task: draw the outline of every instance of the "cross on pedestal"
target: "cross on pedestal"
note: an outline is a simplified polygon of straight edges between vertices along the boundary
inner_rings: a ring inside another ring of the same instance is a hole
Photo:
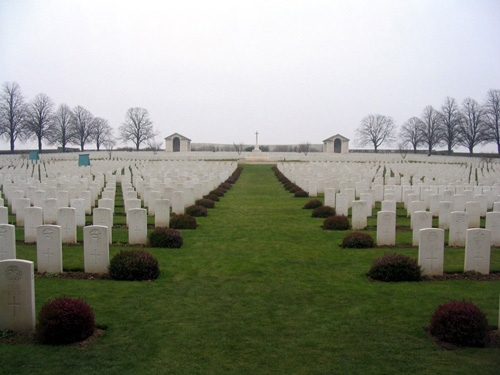
[[[13,315],[16,316],[16,307],[22,306],[21,305],[18,301],[16,304],[16,296],[11,297],[13,298],[13,302],[12,303],[8,303],[8,305],[13,307]]]

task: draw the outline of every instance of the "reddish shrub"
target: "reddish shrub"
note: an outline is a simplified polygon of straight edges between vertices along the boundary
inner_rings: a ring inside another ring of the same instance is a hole
[[[179,215],[173,214],[171,218],[170,219],[170,228],[179,229],[196,229],[197,227],[197,223],[195,218],[190,215],[186,214],[181,214]]]
[[[178,248],[182,247],[183,243],[183,239],[179,231],[175,229],[171,228],[157,228],[149,234],[149,242],[152,247],[157,248]]]
[[[303,208],[306,209],[314,209],[322,206],[324,204],[321,201],[317,200],[311,200],[305,204]]]
[[[415,260],[402,254],[390,253],[383,256],[375,260],[368,273],[370,277],[377,280],[389,282],[410,281],[421,281],[421,269]]]
[[[210,193],[210,194],[203,196],[203,199],[211,200],[215,202],[216,202],[220,201],[219,196]]]
[[[129,281],[140,280],[152,280],[157,278],[160,272],[158,262],[154,256],[148,252],[140,250],[123,250],[118,253],[111,259],[109,267],[109,272],[112,278],[116,280],[125,280]]]
[[[223,197],[225,193],[225,190],[224,190],[220,188],[217,188],[213,190],[208,194],[213,194],[219,197]]]
[[[369,248],[374,247],[374,240],[370,235],[363,233],[353,232],[346,235],[343,239],[341,246],[343,248]]]
[[[350,225],[349,221],[347,217],[343,215],[335,215],[325,219],[323,226],[324,231],[325,230],[348,230],[350,226]]]
[[[36,328],[36,334],[38,341],[45,344],[56,345],[67,344],[84,340],[92,335],[95,330],[94,314],[90,306],[84,301],[80,299],[74,299],[65,297],[61,297],[47,302],[42,308],[38,316],[38,322]]]
[[[452,301],[439,306],[431,316],[430,333],[440,340],[463,346],[483,347],[487,344],[489,337],[489,331],[488,322],[485,314],[476,306],[470,302],[452,300]]]
[[[332,216],[334,216],[336,213],[335,209],[329,206],[325,206],[321,205],[313,210],[311,216],[315,218],[326,218]]]
[[[309,196],[308,192],[302,190],[298,190],[296,191],[295,192],[294,197],[307,197]]]
[[[191,216],[196,217],[206,217],[207,215],[207,208],[197,205],[193,205],[185,208],[185,213]]]
[[[209,199],[197,199],[195,203],[196,205],[204,207],[209,209],[211,208],[215,208],[215,203],[213,200]]]

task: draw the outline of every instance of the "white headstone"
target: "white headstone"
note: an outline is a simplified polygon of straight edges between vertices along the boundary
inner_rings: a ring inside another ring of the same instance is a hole
[[[491,231],[487,229],[475,228],[473,229],[468,229],[466,236],[465,259],[464,271],[475,271],[484,274],[489,274],[491,245]]]
[[[156,201],[155,220],[155,227],[169,227],[170,215],[170,201],[167,199],[159,199]]]
[[[128,211],[129,219],[129,226],[128,230],[129,240],[129,244],[147,244],[147,213],[146,209],[136,208],[138,209],[131,209]]]
[[[466,203],[466,211],[468,214],[469,228],[479,228],[480,226],[480,203],[476,201],[469,201],[467,202]]]
[[[184,192],[182,191],[175,191],[174,190],[171,205],[172,203],[172,213],[179,214],[183,214],[184,212]]]
[[[2,260],[0,263],[0,330],[11,330],[17,332],[26,332],[34,330],[35,326],[35,304],[34,281],[34,266],[33,262],[24,260]]]
[[[14,201],[16,205],[17,209],[16,214],[16,226],[24,226],[25,208],[31,207],[30,206],[30,199],[28,198],[16,198]]]
[[[37,227],[37,272],[61,273],[63,271],[62,254],[61,227],[56,225],[41,225]]]
[[[57,222],[57,213],[59,208],[57,204],[57,200],[54,198],[48,198],[46,199],[45,200],[45,205],[43,209],[43,220],[44,224],[56,224]]]
[[[366,228],[367,224],[367,209],[368,203],[365,201],[358,200],[360,201],[352,201],[352,230],[362,230]]]
[[[31,243],[36,242],[37,236],[36,227],[43,224],[42,215],[42,208],[38,207],[29,207],[24,209],[25,220],[24,233],[24,243]]]
[[[109,245],[107,227],[94,225],[92,226],[87,226],[83,228],[84,236],[84,268],[86,273],[98,273],[102,274],[108,272],[109,260]]]
[[[0,209],[0,224],[8,224],[8,208],[6,207],[1,206]]]
[[[396,211],[396,203],[395,201],[391,201],[385,200],[381,202],[381,211],[391,211],[395,213]]]
[[[413,225],[413,231],[412,242],[413,246],[418,246],[420,237],[420,229],[432,228],[432,213],[425,211],[417,211],[412,215]]]
[[[441,201],[439,204],[439,228],[447,230],[448,228],[449,230],[450,220],[450,214],[452,210],[453,206],[452,202],[448,201]]]
[[[396,215],[395,211],[379,211],[377,214],[377,245],[380,246],[388,245],[389,246],[395,245],[396,241],[396,231],[395,233],[396,225]]]
[[[76,214],[77,210],[72,207],[63,207],[58,210],[58,218],[57,222],[61,229],[61,233],[62,243],[76,243],[77,241],[76,218]]]
[[[12,259],[16,259],[16,251],[15,230],[15,226],[8,224],[0,224],[0,260]]]
[[[468,228],[468,220],[467,213],[463,211],[454,211],[450,213],[450,222],[449,237],[448,246],[454,246],[461,247],[465,246],[466,232]]]
[[[94,208],[93,213],[93,225],[95,225],[104,226],[108,228],[108,241],[111,245],[112,241],[112,235],[113,219],[113,215],[111,209],[107,208]]]
[[[491,231],[491,245],[494,246],[500,246],[500,212],[488,212],[486,215],[486,221],[485,228]]]
[[[337,215],[342,215],[347,217],[348,215],[349,206],[348,202],[348,198],[347,194],[343,193],[337,193],[336,196],[336,211]]]
[[[335,189],[331,188],[325,188],[324,191],[324,205],[326,206],[335,207]]]
[[[428,228],[420,230],[418,263],[421,267],[423,276],[434,276],[443,274],[444,254],[444,229],[438,229]]]
[[[85,200],[81,198],[74,198],[70,200],[70,206],[76,209],[76,225],[79,227],[84,227],[85,225],[86,220],[85,215]]]

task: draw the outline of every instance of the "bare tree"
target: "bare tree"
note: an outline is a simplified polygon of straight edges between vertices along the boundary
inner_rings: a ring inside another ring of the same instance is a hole
[[[457,104],[454,98],[447,97],[444,104],[441,108],[441,124],[443,136],[443,140],[447,146],[448,154],[451,154],[454,147],[460,144],[460,127],[463,121],[463,117]]]
[[[424,110],[422,114],[421,121],[422,121],[421,128],[421,139],[423,144],[427,146],[428,155],[430,155],[436,146],[440,145],[443,141],[442,118],[442,114],[431,106],[427,106]]]
[[[82,151],[84,151],[85,144],[93,140],[94,135],[95,123],[93,115],[87,110],[80,106],[78,106],[73,109],[73,113],[71,127],[71,131],[74,135],[72,142],[79,145]]]
[[[485,110],[476,101],[470,98],[466,98],[462,105],[462,113],[464,120],[460,128],[461,143],[460,144],[468,148],[472,155],[474,147],[482,143],[485,143],[488,139],[488,127],[487,129]]]
[[[418,117],[412,117],[406,122],[402,126],[400,130],[399,137],[401,141],[398,147],[400,150],[403,149],[407,152],[406,145],[411,145],[411,146],[415,154],[417,151],[417,147],[422,143],[422,139],[421,130],[423,123]]]
[[[495,142],[497,146],[497,150],[500,155],[500,90],[490,90],[487,95],[487,99],[484,107],[486,114],[486,122],[488,130],[488,135],[490,140]]]
[[[10,148],[11,152],[14,151],[16,140],[24,138],[24,120],[26,112],[26,106],[19,85],[15,83],[4,83],[2,87],[2,93],[0,99],[0,135],[10,142]]]
[[[369,144],[373,145],[375,152],[378,152],[378,148],[384,143],[391,144],[395,139],[395,125],[392,118],[388,116],[377,114],[373,115],[369,115],[363,118],[360,125],[356,131],[358,136],[358,144],[362,146]]]
[[[103,145],[108,153],[109,159],[111,159],[113,150],[116,145],[116,141],[112,138],[110,138],[103,141]]]
[[[95,142],[97,151],[99,151],[102,144],[109,139],[113,138],[113,129],[109,124],[107,120],[100,118],[96,117],[94,120],[94,130],[93,139]]]
[[[306,141],[308,142],[306,142],[299,144],[299,153],[304,153],[304,155],[308,155],[308,154],[310,151],[311,146],[310,142]]]
[[[157,138],[152,138],[147,141],[148,149],[148,150],[153,151],[153,152],[155,155],[160,151],[163,144],[164,143],[160,140],[155,139]]]
[[[66,146],[74,140],[74,135],[71,128],[72,118],[72,112],[69,106],[65,104],[61,104],[57,109],[53,116],[54,122],[53,130],[49,133],[48,138],[49,144],[54,145],[54,144],[61,145],[63,152],[66,152]]]
[[[25,133],[28,139],[36,139],[38,143],[38,150],[42,150],[42,140],[49,140],[54,127],[53,116],[53,112],[54,104],[50,98],[45,94],[41,93],[36,96],[28,106],[25,118]]]
[[[238,155],[240,155],[244,149],[244,144],[240,142],[240,143],[237,144],[233,142],[234,149],[238,152]]]
[[[126,142],[129,141],[133,142],[138,152],[141,144],[158,135],[154,130],[147,110],[143,108],[134,107],[136,108],[129,108],[126,113],[125,122],[120,126],[119,130],[121,139]]]

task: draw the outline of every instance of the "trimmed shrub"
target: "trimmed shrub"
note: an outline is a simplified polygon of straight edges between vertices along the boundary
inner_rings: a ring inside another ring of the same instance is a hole
[[[232,185],[230,183],[224,182],[219,185],[219,189],[220,188],[226,191],[232,188]]]
[[[210,194],[203,196],[203,199],[211,200],[215,202],[216,202],[220,201],[219,197],[217,195],[213,194],[210,193]]]
[[[350,226],[350,225],[349,221],[347,217],[343,215],[335,215],[325,219],[324,223],[322,228],[325,230],[348,230]]]
[[[129,281],[140,280],[152,280],[157,278],[160,272],[157,259],[151,253],[141,250],[122,250],[111,259],[109,267],[109,272],[112,278],[116,280],[125,280]]]
[[[181,214],[179,215],[173,214],[171,218],[170,219],[170,228],[177,229],[196,229],[197,227],[197,223],[195,218],[187,214]]]
[[[343,239],[341,246],[343,248],[370,248],[374,247],[374,242],[373,238],[369,235],[365,233],[353,232],[346,235]]]
[[[303,191],[300,187],[294,184],[293,184],[289,190],[291,193],[295,193],[299,191]]]
[[[452,301],[439,306],[431,316],[430,333],[435,337],[441,340],[458,345],[463,346],[483,347],[488,343],[489,335],[489,331],[488,322],[485,314],[476,306],[470,302],[452,300]]]
[[[178,248],[182,247],[183,243],[183,239],[179,231],[175,229],[171,228],[157,228],[149,234],[149,242],[152,247],[157,248]]]
[[[193,205],[185,208],[185,213],[191,216],[196,217],[206,217],[207,215],[207,208],[197,205]]]
[[[317,200],[311,200],[305,204],[303,208],[306,209],[314,209],[322,206],[324,204],[321,201]]]
[[[208,194],[213,194],[219,197],[223,197],[225,193],[225,190],[224,190],[220,188],[217,188],[213,190]]]
[[[204,207],[209,209],[211,208],[215,208],[215,203],[213,200],[209,199],[199,199],[195,201],[195,203],[196,205]]]
[[[91,307],[84,301],[80,299],[74,299],[65,297],[61,297],[47,302],[40,311],[38,317],[38,322],[36,326],[36,336],[39,342],[52,345],[59,345],[68,344],[84,340],[92,335],[95,330],[95,325],[94,314]]]
[[[304,191],[299,189],[300,190],[295,191],[294,197],[307,197],[309,196],[308,192]]]
[[[377,280],[389,282],[410,281],[421,281],[421,269],[415,260],[406,256],[401,254],[389,253],[375,260],[368,273],[370,277]]]
[[[334,216],[336,213],[335,209],[329,206],[325,206],[321,205],[313,210],[311,216],[315,218],[326,218],[332,216]]]

